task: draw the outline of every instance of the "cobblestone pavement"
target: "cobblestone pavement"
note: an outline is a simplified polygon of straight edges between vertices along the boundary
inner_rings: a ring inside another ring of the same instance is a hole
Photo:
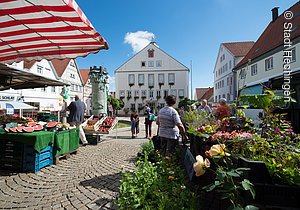
[[[8,172],[0,172],[0,209],[67,209],[78,209],[82,210],[89,209],[116,209],[113,200],[116,196],[119,190],[120,173],[122,169],[127,170],[134,170],[134,160],[141,144],[148,141],[144,138],[131,139],[129,128],[123,128],[113,132],[109,135],[103,136],[104,141],[96,145],[89,145],[79,148],[78,153],[65,160],[61,160],[58,165],[53,165],[42,169],[37,174],[29,173],[4,174]],[[141,129],[140,137],[144,137],[143,129]]]

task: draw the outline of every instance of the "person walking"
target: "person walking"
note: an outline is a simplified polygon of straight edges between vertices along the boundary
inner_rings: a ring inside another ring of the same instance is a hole
[[[75,96],[75,101],[72,101],[69,106],[67,106],[66,110],[70,112],[68,119],[68,124],[69,122],[70,126],[75,126],[80,129],[79,130],[80,139],[82,143],[83,147],[84,146],[88,144],[88,142],[86,139],[86,137],[82,127],[82,123],[84,120],[84,113],[86,109],[86,107],[85,103],[80,100],[78,95]]]
[[[139,117],[137,111],[135,111],[131,114],[130,118],[131,122],[131,128],[132,138],[138,137],[137,136],[139,132]]]
[[[182,141],[185,142],[186,140],[185,129],[182,123],[178,113],[173,107],[176,103],[176,96],[172,95],[166,97],[165,102],[166,100],[166,106],[160,110],[157,119],[157,123],[159,127],[159,135],[161,142],[161,152],[163,156],[168,156],[172,154],[174,154],[176,146],[178,145],[179,141],[179,135],[180,133],[182,137]]]
[[[146,137],[144,138],[149,138],[147,137],[151,138],[152,136],[152,120],[150,118],[153,113],[152,112],[152,111],[148,105],[145,105],[145,127]]]

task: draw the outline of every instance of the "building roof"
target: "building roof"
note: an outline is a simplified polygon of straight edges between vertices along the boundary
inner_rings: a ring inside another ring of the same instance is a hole
[[[284,24],[286,23],[290,23],[293,25],[292,26],[290,34],[291,35],[290,39],[292,40],[300,36],[300,1],[299,1],[286,11],[291,11],[293,14],[293,18],[289,20],[288,20],[284,17],[284,13],[283,13],[274,21],[270,22],[266,29],[265,30],[261,35],[259,38],[245,57],[239,62],[235,68],[236,69],[246,64],[249,60],[253,60],[265,54],[278,47],[283,46],[284,36],[283,37],[284,31]]]
[[[55,59],[51,60],[52,64],[53,64],[54,68],[56,71],[58,76],[61,77],[69,64],[71,59],[67,58],[68,59],[58,60],[60,59]]]
[[[196,97],[197,101],[199,99],[207,99],[211,98],[211,97],[213,94],[213,88],[209,87],[207,88],[196,88]]]
[[[236,57],[242,57],[246,55],[252,47],[253,47],[254,43],[253,41],[248,41],[246,42],[239,42],[223,43],[223,45]]]
[[[82,78],[83,85],[85,85],[87,82],[89,78],[89,75],[90,69],[80,69],[80,73]]]
[[[151,42],[146,46],[138,52],[128,60],[120,66],[115,70],[115,73],[117,73],[120,71],[118,70],[122,68],[121,67],[128,63],[132,60],[143,51],[149,46],[151,45],[162,52],[166,55],[168,56],[176,62],[180,64],[184,68],[188,71],[189,71],[189,68],[187,67],[176,59],[161,49],[157,44],[158,43],[151,41],[153,42]]]

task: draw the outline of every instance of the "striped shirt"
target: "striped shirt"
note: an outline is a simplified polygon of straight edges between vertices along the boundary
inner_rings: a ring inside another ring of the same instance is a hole
[[[169,106],[166,106],[160,110],[158,115],[159,129],[159,136],[171,139],[177,139],[179,136],[179,130],[177,126],[175,125],[182,124],[178,113],[174,108]]]

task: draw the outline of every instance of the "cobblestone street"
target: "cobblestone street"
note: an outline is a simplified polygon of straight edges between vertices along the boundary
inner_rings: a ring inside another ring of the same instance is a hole
[[[141,128],[140,138],[132,139],[129,128],[123,128],[102,137],[103,141],[97,145],[89,145],[79,148],[78,153],[65,160],[61,160],[58,165],[54,165],[44,168],[36,174],[30,173],[6,174],[1,171],[0,182],[0,209],[82,209],[116,209],[113,202],[119,190],[120,173],[122,169],[127,170],[134,170],[134,160],[141,144],[147,141],[144,137],[144,132]]]

